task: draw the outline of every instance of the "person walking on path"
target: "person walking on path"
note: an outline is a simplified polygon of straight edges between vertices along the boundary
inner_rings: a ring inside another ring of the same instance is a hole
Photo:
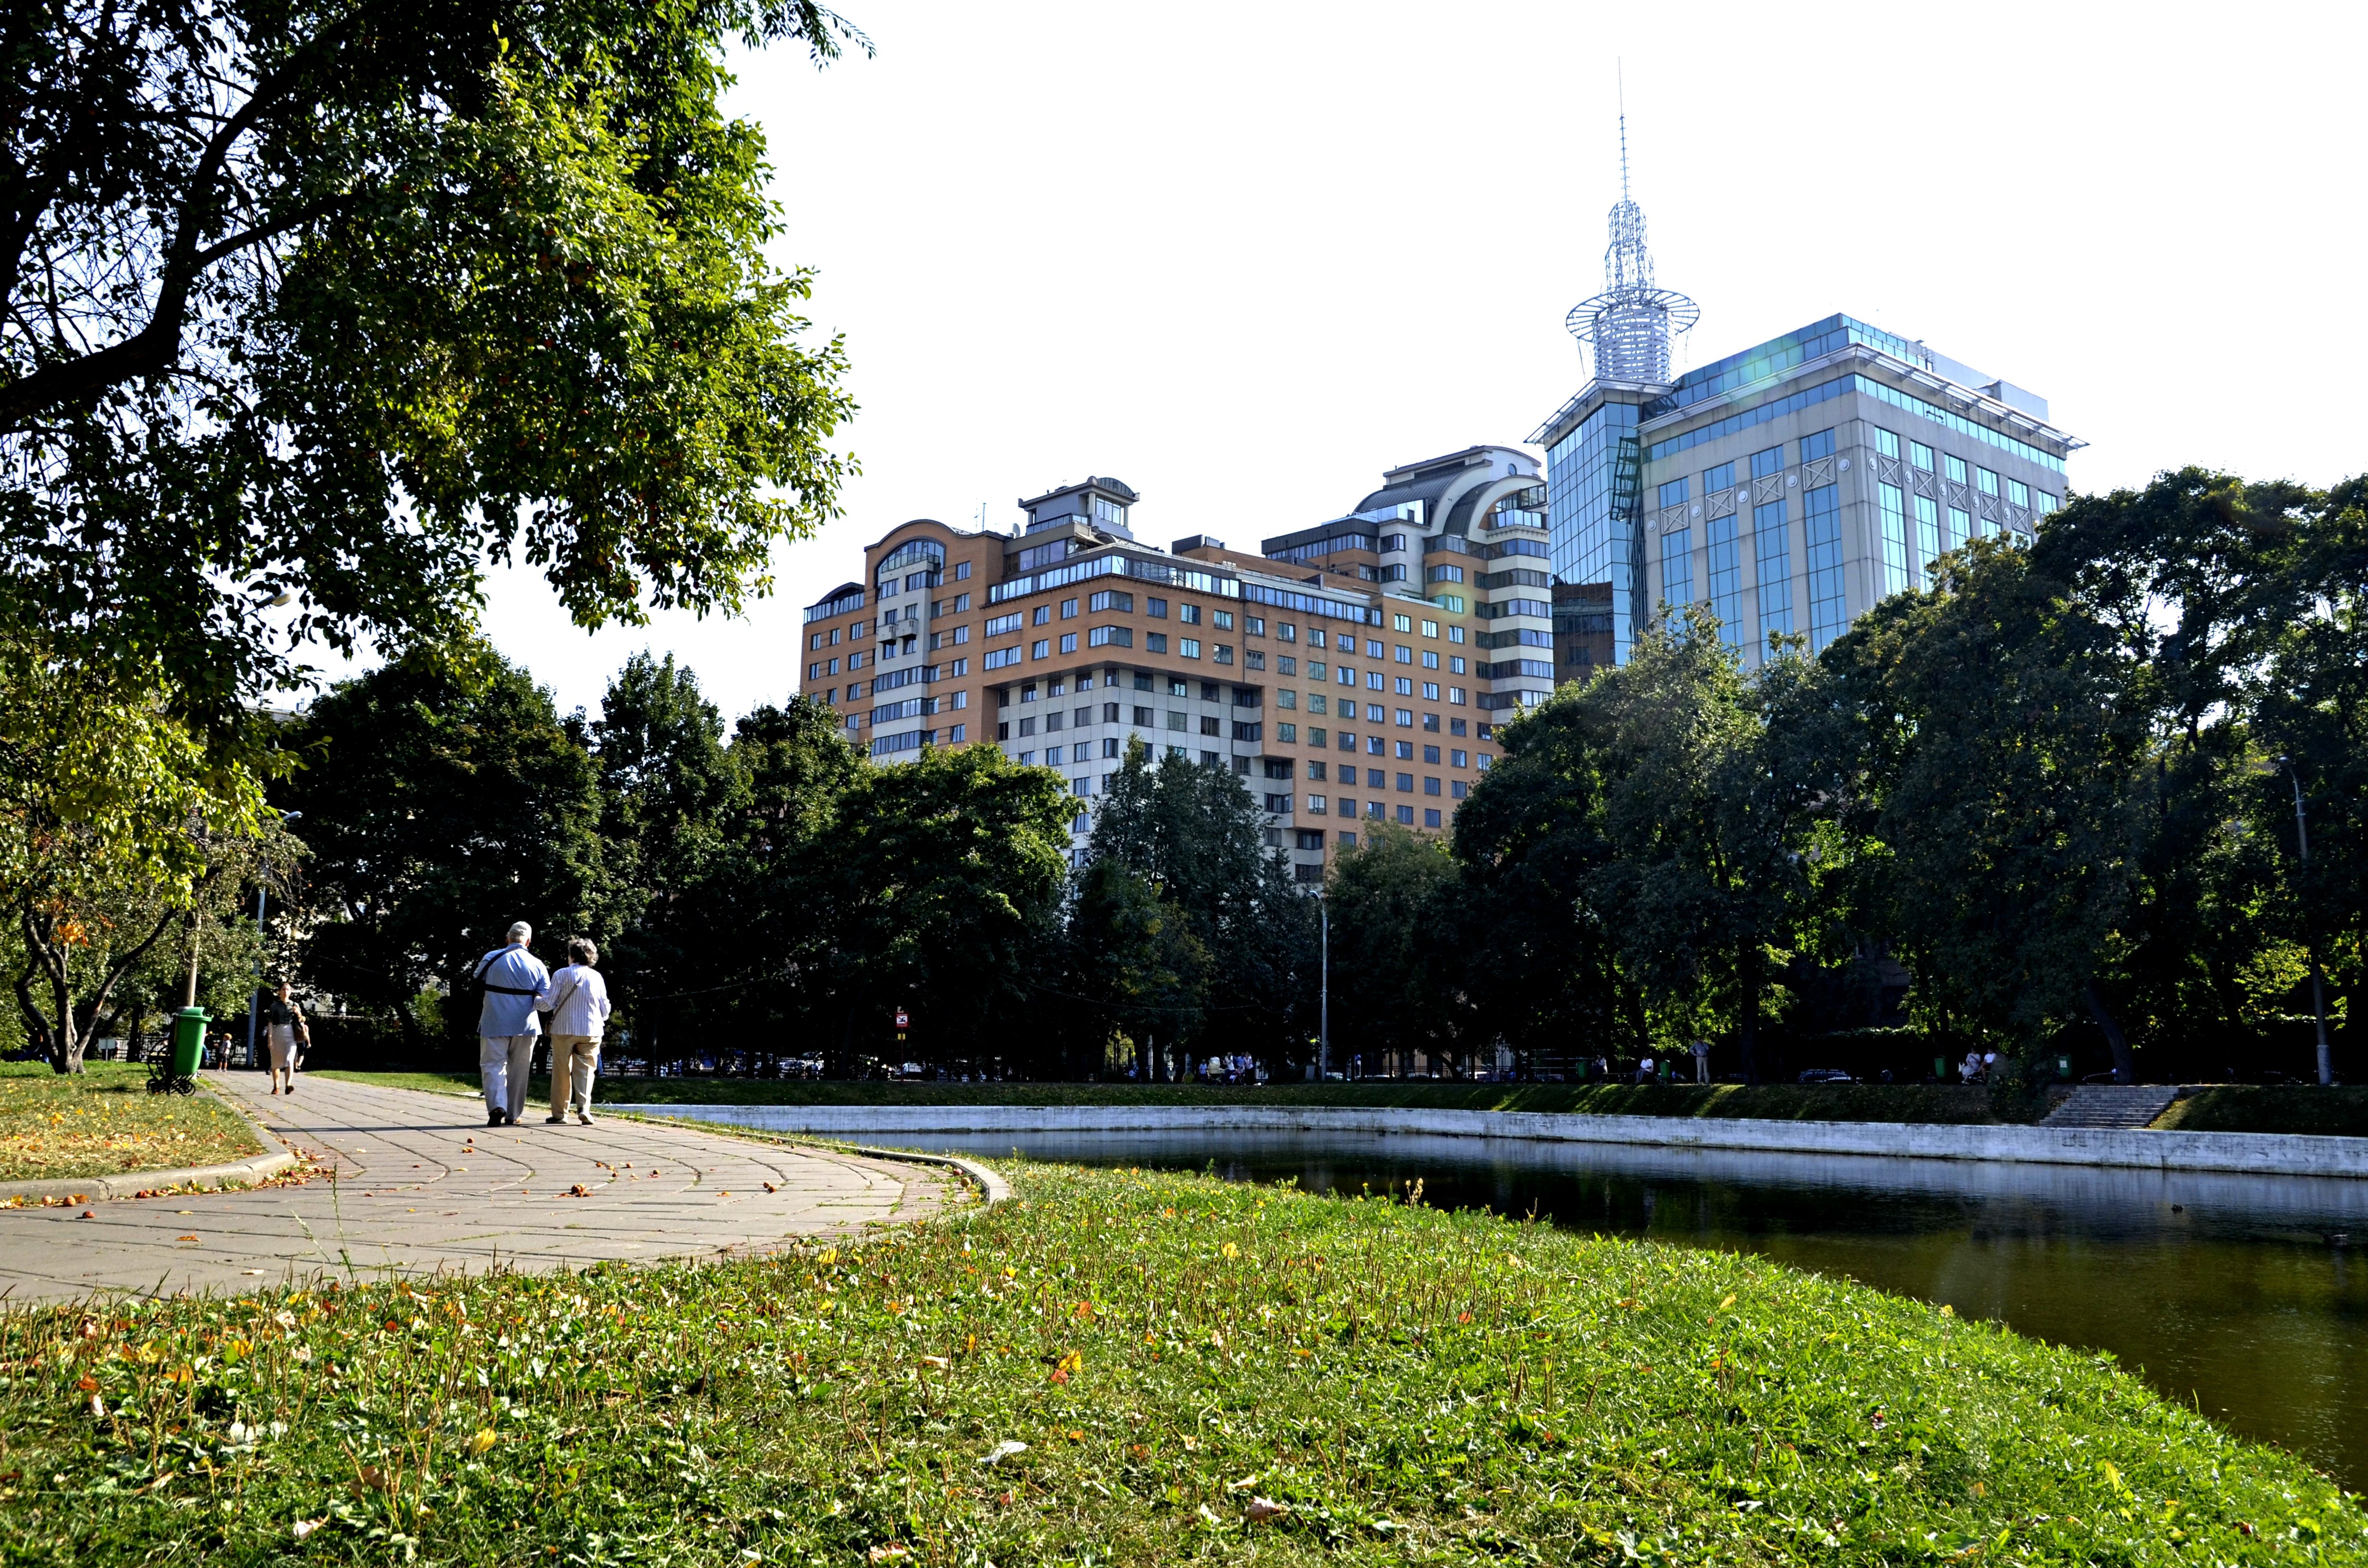
[[[275,994],[265,1002],[263,1010],[270,1060],[270,1094],[293,1094],[293,1077],[301,1046],[309,1042],[309,1031],[301,1012],[293,1005],[291,983],[283,976],[275,981]]]
[[[525,1108],[533,1050],[541,1032],[536,1007],[552,978],[546,967],[527,949],[533,932],[530,925],[521,920],[509,927],[507,945],[485,955],[475,967],[472,978],[484,992],[480,1016],[481,1069],[488,1126],[515,1124]]]
[[[552,1091],[550,1123],[564,1123],[571,1108],[577,1122],[588,1126],[594,1122],[589,1110],[601,1040],[611,1006],[602,976],[592,966],[598,962],[598,948],[589,939],[578,937],[567,943],[569,964],[554,973],[538,1005],[547,1006],[551,1014]]]

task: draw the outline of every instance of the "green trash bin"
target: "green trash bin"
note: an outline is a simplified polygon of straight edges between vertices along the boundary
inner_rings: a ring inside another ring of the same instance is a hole
[[[176,1020],[171,1057],[171,1069],[174,1075],[185,1079],[194,1078],[199,1068],[206,1026],[211,1020],[206,1009],[192,1006],[181,1010]]]

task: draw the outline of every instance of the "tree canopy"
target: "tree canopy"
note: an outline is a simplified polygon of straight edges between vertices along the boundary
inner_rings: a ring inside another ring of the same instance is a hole
[[[397,651],[462,632],[485,560],[516,555],[541,568],[579,625],[641,619],[652,606],[732,610],[765,588],[768,550],[833,515],[848,461],[826,443],[850,412],[839,345],[801,343],[809,274],[775,270],[764,251],[781,228],[758,129],[721,110],[728,45],[793,41],[825,62],[860,35],[804,0],[383,0],[292,6],[252,0],[39,0],[6,12],[0,169],[0,634],[150,692],[211,747],[260,744],[243,715],[259,693],[294,681],[306,641]]]

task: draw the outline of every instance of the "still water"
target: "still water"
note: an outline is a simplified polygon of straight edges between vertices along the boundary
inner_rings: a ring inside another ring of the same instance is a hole
[[[2353,1491],[2368,1490],[2368,1182],[1966,1162],[1673,1150],[1409,1136],[1349,1139],[1279,1135],[1116,1132],[981,1136],[905,1135],[912,1146],[1092,1165],[1215,1170],[1230,1179],[1272,1182],[1294,1177],[1310,1191],[1402,1188],[1421,1178],[1427,1203],[1539,1217],[1577,1231],[1746,1252],[1929,1301],[2062,1345],[2108,1351],[2157,1389],[2246,1434],[2294,1450]]]

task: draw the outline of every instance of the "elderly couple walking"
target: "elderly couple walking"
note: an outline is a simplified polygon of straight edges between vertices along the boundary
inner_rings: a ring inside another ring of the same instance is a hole
[[[489,1125],[517,1124],[524,1112],[533,1051],[541,1032],[538,1013],[552,1014],[552,1108],[547,1122],[563,1124],[571,1107],[577,1122],[591,1126],[590,1103],[602,1032],[612,1008],[602,978],[595,969],[598,950],[588,939],[574,938],[567,943],[569,964],[553,974],[528,950],[533,929],[524,921],[510,926],[506,946],[485,955],[472,975],[484,991],[480,1021],[482,1079]]]

